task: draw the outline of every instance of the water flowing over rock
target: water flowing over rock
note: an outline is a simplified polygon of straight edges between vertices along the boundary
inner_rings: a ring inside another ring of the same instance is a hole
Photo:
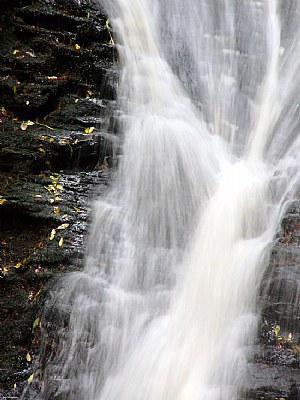
[[[299,180],[300,122],[298,117],[300,77],[300,1],[208,0],[188,2],[181,0],[103,0],[101,4],[112,22],[97,11],[98,3],[54,1],[18,9],[13,32],[31,32],[39,21],[36,47],[25,50],[35,56],[45,45],[45,28],[53,37],[46,65],[57,66],[62,59],[61,76],[56,68],[37,91],[33,86],[31,98],[26,99],[26,60],[14,54],[7,58],[7,68],[17,65],[25,82],[19,84],[12,78],[3,79],[5,124],[9,116],[5,107],[25,119],[21,131],[41,133],[40,119],[30,126],[31,117],[23,117],[25,107],[39,99],[34,112],[44,118],[46,106],[56,107],[42,124],[59,129],[64,135],[71,125],[76,131],[52,141],[46,139],[36,158],[31,147],[2,146],[3,166],[10,172],[18,162],[37,174],[45,165],[44,152],[51,148],[51,164],[55,172],[66,167],[68,174],[39,176],[50,195],[61,196],[59,186],[73,191],[71,198],[66,198],[76,212],[76,181],[93,177],[104,183],[102,172],[119,155],[118,171],[110,189],[99,195],[95,202],[83,269],[72,267],[73,258],[64,260],[63,265],[71,264],[72,272],[59,279],[47,297],[42,315],[32,323],[42,334],[39,359],[21,399],[66,400],[243,400],[277,399],[296,400],[300,398],[299,247]],[[77,215],[59,219],[54,209],[54,222],[49,227],[57,248],[61,247],[59,227],[72,226],[76,237]],[[119,84],[107,86],[102,101],[91,95],[113,68],[113,59],[119,66]],[[8,211],[16,201],[10,185],[2,198]],[[105,150],[95,138],[90,147],[83,138],[95,132],[106,142]],[[72,153],[67,166],[59,155],[58,144]],[[95,59],[96,41],[108,41],[110,45],[101,46],[101,60]],[[86,69],[92,89],[81,85]],[[88,62],[78,63],[78,51],[83,51]],[[94,170],[91,174],[73,172],[79,167]],[[33,64],[40,71],[40,52]],[[17,98],[11,102],[11,93],[5,97],[10,89]],[[114,40],[118,43],[118,56],[114,49]],[[6,221],[6,229],[17,230]],[[40,223],[37,233],[42,235],[43,227]],[[30,218],[26,223],[31,233]],[[82,108],[73,106],[80,101]]]

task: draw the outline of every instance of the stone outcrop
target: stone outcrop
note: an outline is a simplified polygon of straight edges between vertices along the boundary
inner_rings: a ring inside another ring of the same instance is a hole
[[[57,0],[46,1],[10,0],[1,2],[0,31],[0,293],[0,398],[18,398],[24,385],[32,374],[32,367],[39,349],[41,308],[49,288],[64,272],[81,268],[91,200],[108,187],[110,170],[118,144],[112,112],[116,94],[117,76],[116,49],[112,43],[107,18],[104,13],[90,1]]]

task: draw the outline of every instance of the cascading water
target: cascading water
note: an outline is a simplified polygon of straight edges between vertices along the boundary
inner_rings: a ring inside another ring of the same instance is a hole
[[[46,369],[46,385],[43,398],[78,400],[235,400],[242,385],[248,352],[255,335],[257,319],[256,300],[259,287],[268,259],[268,249],[286,202],[293,196],[299,179],[300,77],[300,1],[253,0],[103,0],[117,35],[122,66],[119,92],[120,118],[124,135],[123,155],[116,180],[107,197],[96,202],[84,272],[68,275],[56,297],[56,306],[63,316],[70,315],[68,337],[61,341],[59,354]]]

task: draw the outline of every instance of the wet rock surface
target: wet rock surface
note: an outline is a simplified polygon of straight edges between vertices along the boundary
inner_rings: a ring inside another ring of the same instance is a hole
[[[259,336],[259,342],[254,350],[253,360],[248,369],[244,398],[253,400],[260,399],[275,399],[300,400],[300,394],[300,201],[294,201],[288,206],[272,249],[269,263],[261,289],[261,301],[262,309]]]
[[[116,51],[111,39],[107,17],[92,1],[51,0],[47,1],[10,0],[1,2],[0,29],[0,293],[0,398],[19,398],[23,388],[33,373],[33,365],[39,352],[42,307],[50,289],[64,273],[82,268],[89,213],[93,199],[103,193],[107,188],[119,140],[115,133],[115,123],[112,118],[117,82]]]

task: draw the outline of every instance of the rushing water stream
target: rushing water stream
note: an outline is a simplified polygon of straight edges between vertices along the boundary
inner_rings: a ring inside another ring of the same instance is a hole
[[[70,313],[69,336],[62,341],[60,354],[46,371],[47,386],[45,397],[73,400],[231,400],[237,398],[246,368],[248,354],[255,337],[258,314],[256,301],[260,283],[268,262],[268,250],[286,203],[294,194],[299,177],[300,79],[300,0],[103,0],[103,4],[111,19],[119,46],[121,69],[119,88],[119,117],[124,135],[123,154],[116,179],[106,198],[96,201],[84,271],[68,276],[56,298],[61,314]]]

